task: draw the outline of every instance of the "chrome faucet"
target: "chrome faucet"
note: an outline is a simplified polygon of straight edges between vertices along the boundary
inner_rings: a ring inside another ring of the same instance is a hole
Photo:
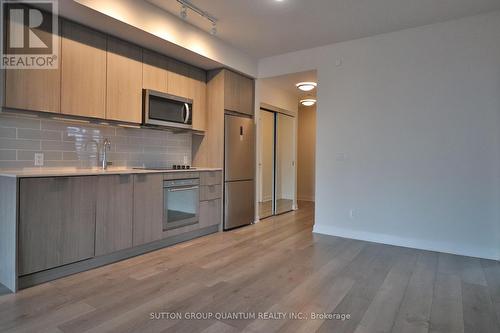
[[[107,157],[107,152],[110,148],[111,144],[111,141],[107,138],[105,138],[102,145],[103,154],[102,157],[102,168],[103,170],[107,169],[108,163],[108,159],[107,161],[108,155]]]

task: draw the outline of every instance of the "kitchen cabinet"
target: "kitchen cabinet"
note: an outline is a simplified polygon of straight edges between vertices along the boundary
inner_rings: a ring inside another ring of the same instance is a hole
[[[220,185],[210,185],[206,186],[201,186],[200,189],[200,200],[202,201],[206,201],[218,199],[222,197],[222,186]]]
[[[59,63],[57,69],[5,69],[5,99],[4,103],[5,107],[18,109],[60,113],[60,56],[56,61]],[[35,31],[38,36],[43,36],[50,33],[38,28],[29,28]],[[61,38],[58,35],[56,39],[60,47]]]
[[[108,176],[98,176],[96,196],[96,223],[95,254],[96,256],[108,254],[116,251],[132,247],[133,219],[133,175],[108,175]]]
[[[167,82],[168,88],[167,92],[173,95],[193,99],[194,89],[193,81],[190,77],[191,73],[190,70],[190,66],[174,59],[168,59],[168,71]]]
[[[168,82],[168,93],[177,96],[188,98],[193,101],[193,129],[203,131],[206,129],[206,72],[203,70],[178,61],[174,59],[169,59]]]
[[[20,180],[19,199],[19,275],[25,275],[93,257],[94,253],[95,227],[95,209],[96,177],[90,176],[78,177],[30,178]]]
[[[192,67],[192,72],[193,98],[193,130],[206,131],[207,113],[207,98],[206,91],[207,93],[206,80],[206,72],[200,69]]]
[[[142,174],[134,175],[133,222],[133,246],[140,245],[162,239],[163,227],[163,180],[164,174]]]
[[[66,20],[62,20],[61,65],[61,113],[71,115],[99,118],[104,119],[106,111],[106,35]]]
[[[5,71],[6,86],[5,107],[10,108],[57,113],[60,113],[60,73],[59,69],[9,69]]]
[[[222,183],[222,171],[206,171],[200,173],[200,183],[203,185],[221,185]]]
[[[224,70],[224,109],[237,112],[244,113],[250,115],[254,114],[253,106],[254,102],[254,80],[228,70]]]
[[[254,80],[243,76],[240,76],[239,86],[240,102],[239,101],[240,107],[240,112],[250,115],[254,115]]]
[[[222,221],[222,171],[206,171],[204,172],[200,172],[200,198],[199,227],[203,228],[215,225],[220,225]]]
[[[194,166],[200,166],[220,168],[224,166],[224,115],[226,110],[246,114],[253,117],[254,111],[254,80],[233,72],[226,69],[216,69],[208,72],[206,87],[207,96],[206,103],[206,129],[204,137],[193,137],[193,154],[192,158]]]
[[[107,46],[107,60],[106,67],[107,73],[106,80],[106,119],[136,123],[142,123],[142,49],[134,45],[112,37],[108,37]]]
[[[222,208],[221,203],[221,199],[215,199],[217,200],[203,201],[200,202],[200,211],[199,228],[203,228],[215,225],[221,225]]]
[[[144,49],[143,52],[143,68],[142,89],[149,89],[161,92],[168,93],[168,84],[167,80],[168,72],[168,58],[155,52]]]

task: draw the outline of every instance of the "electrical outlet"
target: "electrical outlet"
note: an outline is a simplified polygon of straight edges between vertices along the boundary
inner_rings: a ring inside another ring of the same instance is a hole
[[[349,212],[349,217],[351,220],[354,219],[355,215],[355,211],[354,209],[350,209]]]
[[[37,166],[43,166],[44,164],[44,154],[42,153],[35,153],[34,158],[34,165]]]

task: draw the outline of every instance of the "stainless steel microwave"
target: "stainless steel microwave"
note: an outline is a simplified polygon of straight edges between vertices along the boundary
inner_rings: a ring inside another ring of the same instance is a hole
[[[192,129],[193,107],[193,101],[189,99],[160,92],[147,89],[143,89],[143,124],[146,125],[172,127],[188,129]]]

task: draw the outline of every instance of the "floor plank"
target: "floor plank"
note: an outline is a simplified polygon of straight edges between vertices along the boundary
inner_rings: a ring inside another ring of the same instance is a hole
[[[313,234],[314,208],[310,203],[302,202],[299,210],[267,219],[255,225],[204,237],[24,290],[16,294],[0,294],[0,331],[13,332],[182,332],[246,332],[250,333],[273,332],[484,332],[500,332],[500,263],[491,261]],[[286,317],[273,320],[213,317],[202,320],[188,320],[183,317],[190,313],[236,313],[248,314],[271,313],[286,313]],[[343,314],[344,320],[322,317],[311,320],[312,314]],[[161,316],[162,312],[181,315],[181,319]],[[290,313],[300,314],[308,320],[291,319]]]

